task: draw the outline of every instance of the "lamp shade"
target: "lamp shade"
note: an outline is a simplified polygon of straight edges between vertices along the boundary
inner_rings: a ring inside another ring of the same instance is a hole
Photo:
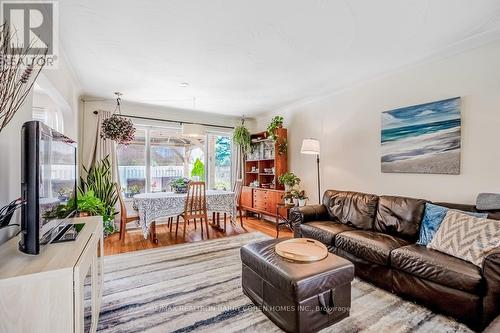
[[[197,124],[193,124],[183,123],[182,126],[182,136],[189,137],[194,137],[199,138],[205,136],[205,128],[201,125]]]
[[[320,143],[319,141],[315,139],[309,138],[310,139],[305,139],[302,141],[301,152],[303,154],[312,154],[319,155],[320,153]]]

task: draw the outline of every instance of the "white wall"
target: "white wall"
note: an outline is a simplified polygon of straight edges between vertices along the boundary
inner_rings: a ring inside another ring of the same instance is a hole
[[[379,194],[403,195],[424,198],[436,201],[446,201],[472,204],[479,192],[500,192],[500,41],[479,48],[409,68],[403,71],[308,102],[291,106],[265,114],[257,119],[257,126],[263,130],[274,114],[282,114],[285,118],[285,125],[289,130],[289,169],[303,179],[303,185],[313,203],[317,201],[315,156],[300,154],[301,139],[309,137],[319,138],[321,145],[322,192],[326,189],[338,189],[368,192]],[[462,96],[462,159],[460,175],[381,174],[380,160],[381,150],[380,145],[381,111],[458,96]]]

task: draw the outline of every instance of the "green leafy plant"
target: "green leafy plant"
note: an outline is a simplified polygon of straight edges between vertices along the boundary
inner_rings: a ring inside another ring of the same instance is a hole
[[[284,119],[282,116],[276,116],[270,121],[272,122],[268,125],[267,130],[268,136],[274,140],[276,142],[278,138],[277,134],[276,133],[278,128],[282,128]]]
[[[129,187],[129,191],[132,195],[139,194],[141,190],[141,187],[139,185],[135,184],[136,185],[133,185]]]
[[[191,171],[191,177],[199,177],[200,181],[203,181],[205,177],[205,168],[203,162],[198,158],[197,158],[193,166],[193,168]]]
[[[88,171],[84,166],[83,168],[86,174],[86,178],[80,177],[80,182],[79,193],[84,195],[88,193],[92,193],[92,196],[100,200],[103,206],[103,210],[98,215],[102,215],[106,231],[109,233],[115,232],[113,221],[114,217],[117,213],[115,210],[115,206],[118,199],[118,195],[115,184],[112,180],[111,169],[111,164],[109,160],[109,155],[103,159],[94,164]],[[78,198],[78,203],[80,202],[80,198]]]
[[[101,215],[105,214],[105,207],[103,202],[98,198],[97,198],[92,190],[90,190],[84,193],[79,193],[77,201],[77,205],[79,212],[87,213],[92,216]]]
[[[187,191],[188,185],[190,181],[189,179],[184,177],[181,177],[174,180],[170,183],[171,188],[176,192],[179,193],[186,193]]]
[[[118,197],[115,184],[112,180],[111,168],[111,164],[109,160],[109,154],[103,159],[95,164],[88,171],[84,166],[83,169],[87,175],[86,178],[80,177],[80,181],[81,185],[80,188],[82,192],[86,192],[88,190],[92,190],[97,198],[98,198],[104,203],[106,207],[114,207],[117,201]]]
[[[244,122],[242,119],[242,124],[234,129],[233,138],[234,143],[240,146],[245,154],[250,151],[251,151],[251,137],[250,133],[246,127],[244,126]]]
[[[291,172],[287,172],[285,173],[284,173],[278,177],[278,182],[283,185],[290,186],[288,187],[293,187],[300,184],[300,178]]]
[[[307,199],[309,198],[305,195],[305,191],[303,190],[292,190],[290,193],[292,198],[302,200]]]
[[[116,231],[113,221],[115,213],[114,208],[110,210],[98,197],[96,197],[93,191],[91,190],[84,193],[80,192],[78,196],[77,203],[78,211],[81,212],[86,213],[91,216],[102,216],[103,220],[103,225],[104,233],[107,235],[111,234]]]
[[[94,192],[91,190],[83,193],[79,188],[79,193],[77,197],[76,207],[79,212],[90,216],[103,216],[103,221],[104,231],[106,235],[113,233],[115,229],[113,222],[114,213],[114,209],[110,212],[105,206],[105,205],[100,199],[96,197]],[[44,218],[63,218],[67,216],[74,207],[75,198],[71,198],[67,205],[59,205],[44,214]]]

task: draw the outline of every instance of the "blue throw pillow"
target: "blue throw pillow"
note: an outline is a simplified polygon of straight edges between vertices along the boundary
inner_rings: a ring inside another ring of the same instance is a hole
[[[417,244],[426,246],[431,241],[445,217],[449,209],[445,207],[436,205],[430,203],[426,203],[425,207],[424,216],[421,225],[419,238]],[[461,211],[462,213],[473,216],[481,218],[487,218],[488,214],[484,213],[469,212]]]

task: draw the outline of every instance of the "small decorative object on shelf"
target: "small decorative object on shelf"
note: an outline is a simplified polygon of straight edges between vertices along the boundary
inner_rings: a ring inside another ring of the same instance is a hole
[[[190,181],[188,178],[180,177],[182,178],[178,178],[171,182],[170,186],[174,191],[176,193],[187,193],[188,187]]]
[[[285,191],[289,191],[295,186],[300,184],[300,178],[291,172],[287,172],[282,174],[282,175],[278,177],[278,182],[283,185],[285,186]]]
[[[240,127],[238,126],[234,129],[233,138],[234,143],[235,143],[240,146],[243,152],[243,153],[247,153],[251,152],[251,137],[250,133],[244,124],[244,118],[243,116]]]
[[[126,145],[131,142],[134,138],[136,130],[132,122],[129,118],[123,117],[121,115],[121,93],[115,92],[117,104],[113,115],[103,121],[101,129],[101,138],[108,139],[115,141],[120,144],[124,144]]]

